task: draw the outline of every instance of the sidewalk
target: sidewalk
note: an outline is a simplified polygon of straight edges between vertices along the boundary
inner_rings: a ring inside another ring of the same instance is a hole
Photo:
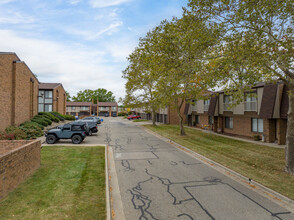
[[[250,143],[261,145],[268,146],[270,147],[283,149],[287,146],[285,145],[279,145],[275,143],[269,143],[258,141],[251,140],[243,138],[230,136],[228,135],[221,134],[208,130],[204,130],[199,128],[193,127],[185,126],[183,127],[197,130],[207,133],[213,134],[219,136],[226,137],[231,139],[238,140]]]

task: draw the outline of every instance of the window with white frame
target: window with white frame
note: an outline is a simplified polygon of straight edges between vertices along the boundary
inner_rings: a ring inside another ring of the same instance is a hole
[[[208,111],[210,102],[210,99],[206,99],[208,100],[204,100],[204,111]]]
[[[197,101],[196,100],[192,100],[192,111],[197,111],[197,107],[196,104],[197,106]]]
[[[263,131],[263,119],[256,118],[252,118],[251,122],[252,126],[252,132],[257,132],[262,133]]]
[[[52,91],[46,90],[39,90],[38,97],[38,112],[50,112],[52,111],[53,99],[53,95]]]
[[[108,111],[109,109],[109,107],[102,107],[104,106],[98,108],[100,109],[98,110],[103,111]]]
[[[233,118],[231,117],[225,117],[225,128],[233,129]]]
[[[248,93],[246,94],[245,95],[244,110],[247,111],[257,111],[257,97],[256,99],[257,94],[255,93]]]
[[[116,107],[115,106],[111,108],[113,110],[111,111],[116,111]]]
[[[75,110],[76,108],[77,107],[73,106],[72,105],[71,110]]]
[[[232,106],[232,96],[230,95],[224,95],[224,100],[223,107],[224,111],[232,111],[231,104]]]
[[[87,106],[81,106],[81,110],[89,110],[89,107]]]

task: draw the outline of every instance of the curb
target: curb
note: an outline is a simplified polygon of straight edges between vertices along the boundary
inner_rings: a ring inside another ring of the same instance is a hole
[[[164,141],[172,145],[183,152],[200,160],[204,163],[231,178],[237,181],[243,185],[249,188],[263,196],[283,207],[294,213],[294,201],[283,195],[267,187],[263,186],[263,185],[228,168],[216,162],[185,147],[175,142],[156,133],[148,129],[143,127],[144,130],[150,133]]]
[[[111,206],[110,202],[110,198],[109,183],[108,162],[108,145],[105,145],[105,180],[106,188],[105,186],[106,194],[106,210],[107,216],[106,218],[107,220],[111,220],[111,215],[110,206]]]

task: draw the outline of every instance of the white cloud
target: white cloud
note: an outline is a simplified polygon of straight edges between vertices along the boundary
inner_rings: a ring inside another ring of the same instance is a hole
[[[133,0],[90,0],[90,5],[94,8],[102,8],[112,6],[118,5],[128,2],[132,1]]]
[[[105,54],[94,49],[89,48],[73,47],[67,46],[63,44],[50,41],[23,37],[10,30],[0,30],[1,39],[0,44],[1,51],[8,52],[15,52],[30,68],[38,77],[39,81],[44,82],[58,82],[62,83],[65,89],[69,91],[74,96],[79,90],[90,89],[104,88],[113,92],[117,98],[124,95],[124,84],[121,78],[121,66],[109,66],[105,63],[104,58]]]
[[[98,38],[100,36],[104,34],[111,35],[118,30],[117,28],[123,24],[121,21],[117,21],[102,29],[97,32],[85,30],[81,30],[76,28],[67,28],[66,31],[67,32],[71,34],[83,36],[85,40],[94,40]]]
[[[17,0],[0,0],[0,5],[2,5],[16,1]]]
[[[7,10],[3,10],[0,10],[0,23],[13,24],[23,24],[34,23],[35,19],[34,18],[30,16],[24,15],[22,13],[15,11],[5,9]],[[0,4],[1,6],[1,2]]]
[[[75,5],[79,3],[80,2],[82,1],[80,0],[69,0],[69,3],[73,5]]]

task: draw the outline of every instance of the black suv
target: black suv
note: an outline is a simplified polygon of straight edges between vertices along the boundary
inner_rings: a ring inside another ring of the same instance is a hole
[[[66,124],[55,129],[53,129],[49,130],[45,136],[46,136],[46,142],[49,144],[53,144],[57,141],[61,139],[71,139],[73,144],[78,144],[82,142],[85,139],[87,130],[87,123],[85,122],[73,122],[75,123],[67,124]]]

